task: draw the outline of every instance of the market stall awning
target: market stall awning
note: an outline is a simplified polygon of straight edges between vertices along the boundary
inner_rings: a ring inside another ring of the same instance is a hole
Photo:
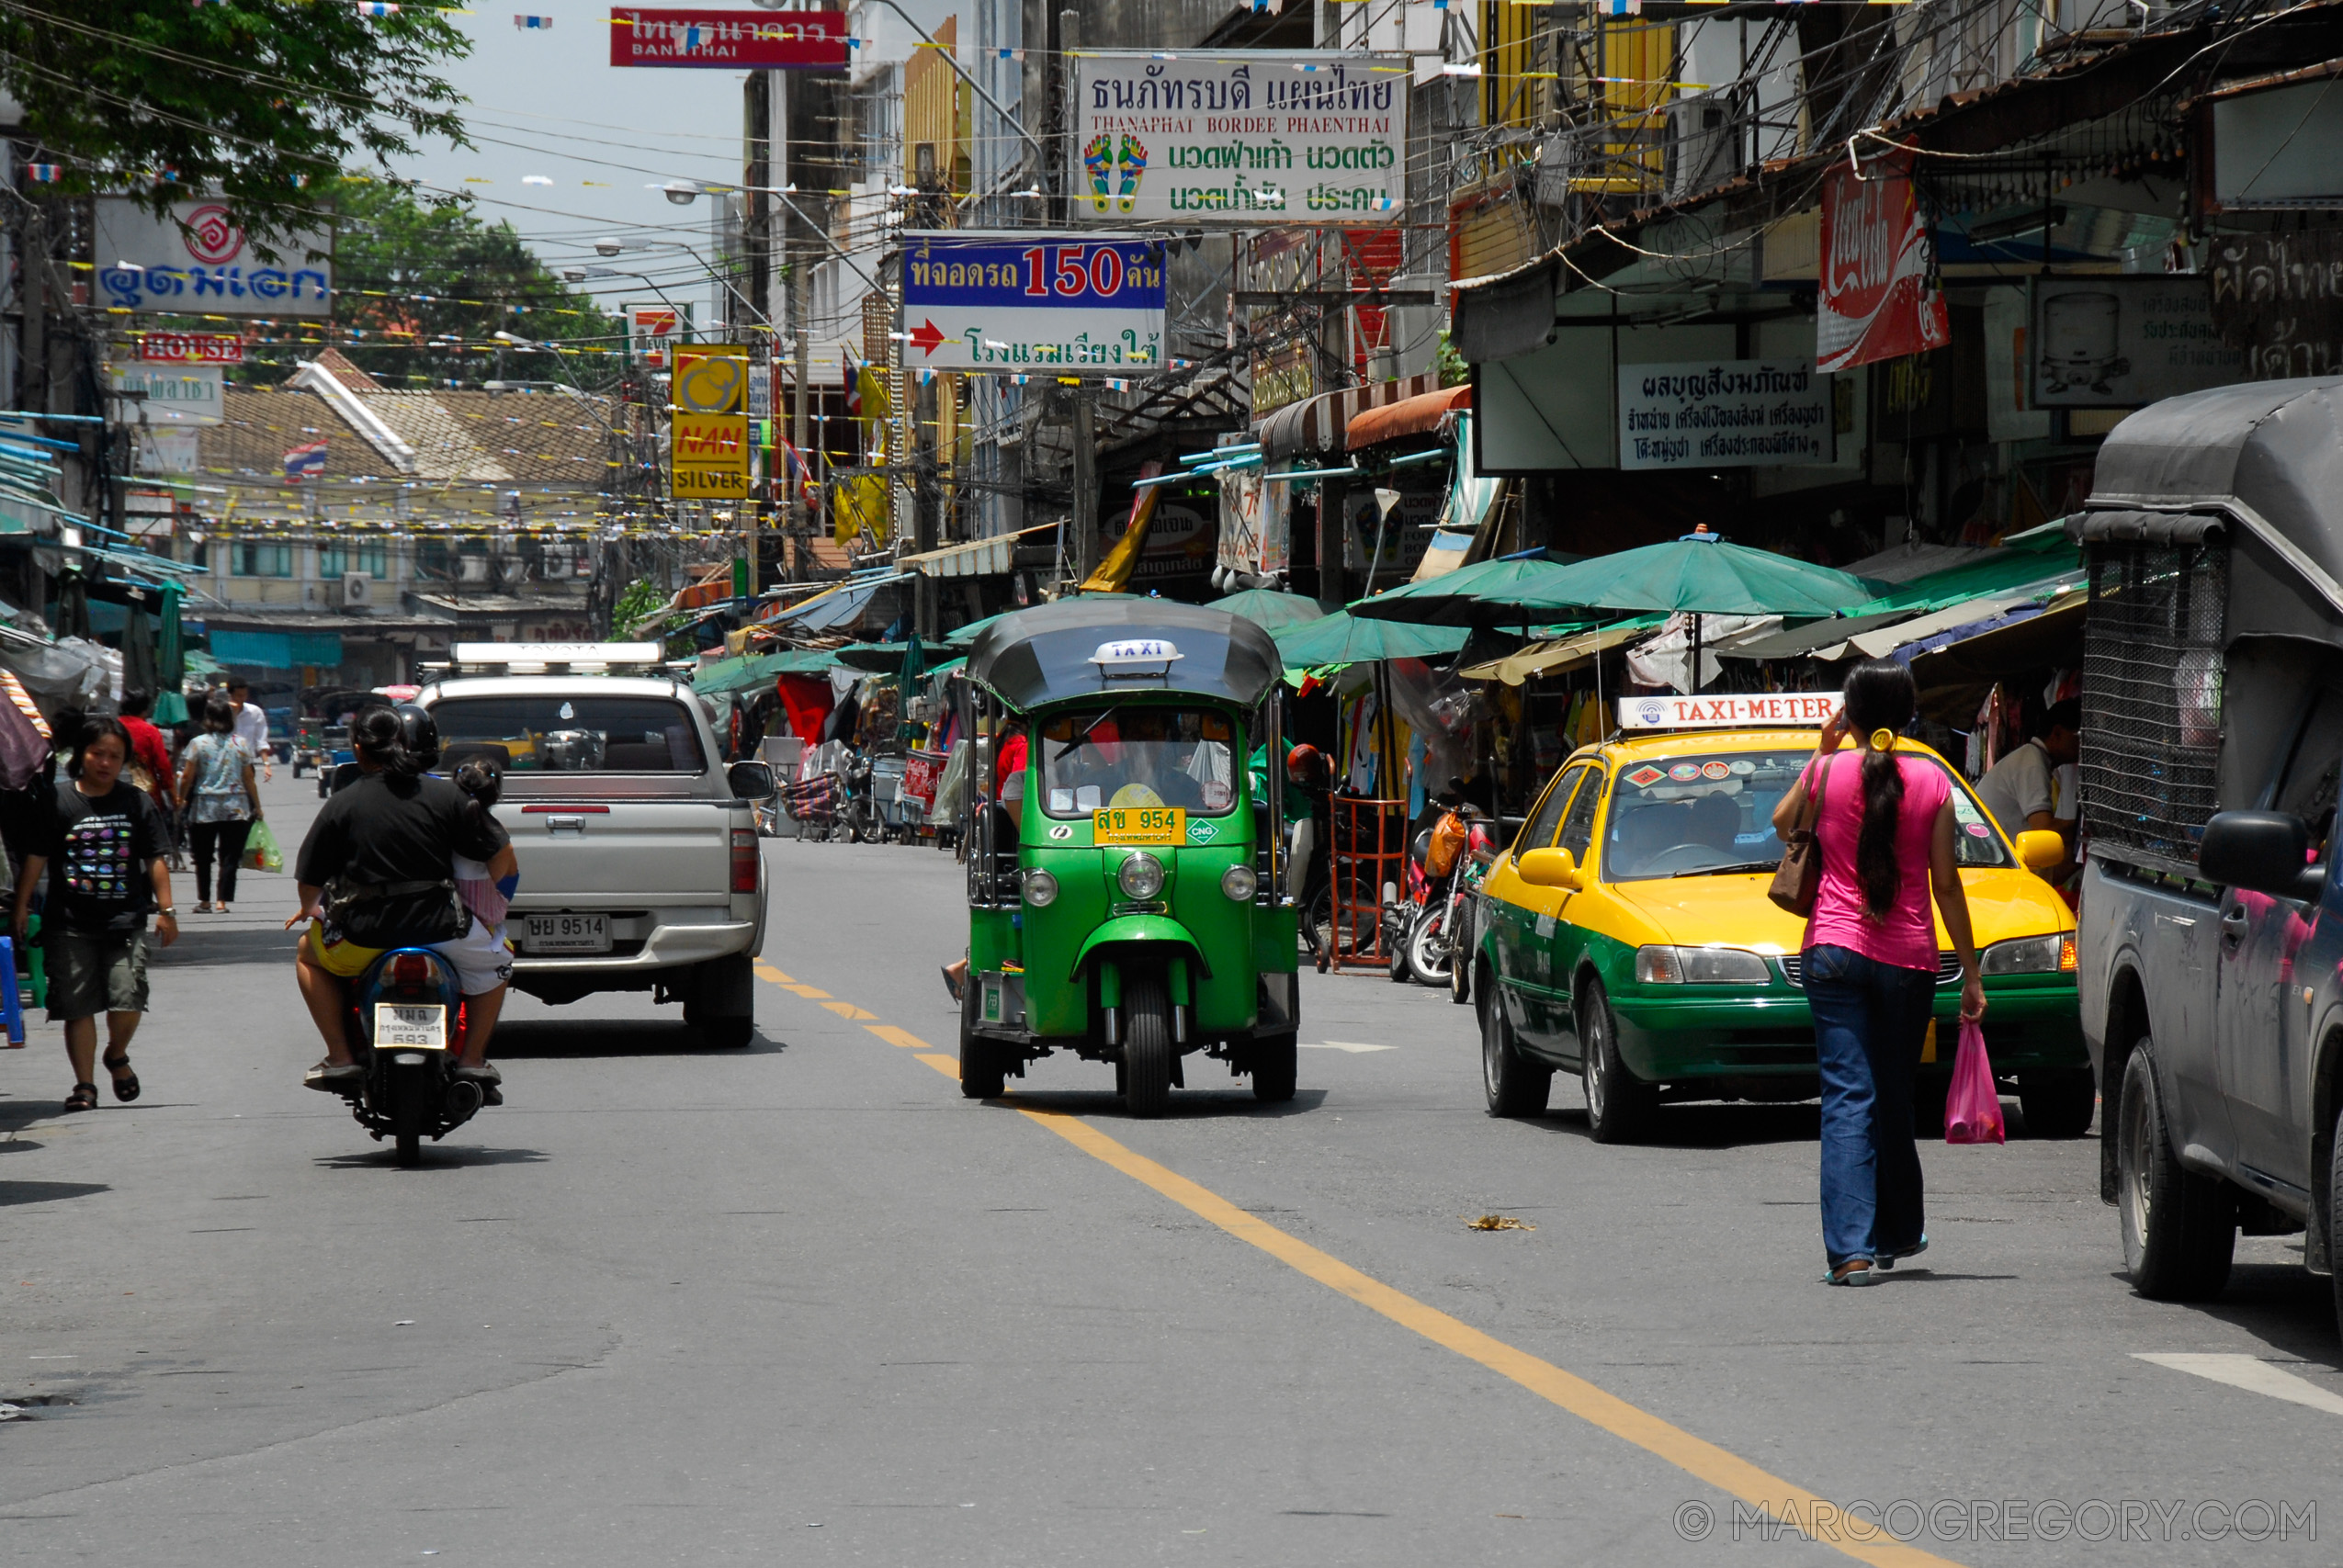
[[[1843,644],[1853,635],[1913,618],[1921,612],[1916,609],[1894,609],[1870,615],[1832,617],[1782,630],[1716,651],[1723,657],[1749,660],[1783,660],[1806,656],[1835,644]]]
[[[859,618],[880,589],[910,579],[914,573],[896,572],[881,577],[840,584],[771,617],[769,625],[793,624],[804,631],[821,631],[846,626]]]
[[[1346,419],[1341,392],[1328,393],[1273,410],[1259,424],[1259,436],[1264,461],[1272,463],[1297,456],[1330,457],[1344,450]]]
[[[1365,411],[1350,419],[1347,429],[1347,446],[1352,451],[1390,440],[1438,431],[1444,418],[1452,412],[1472,407],[1472,387],[1466,385],[1419,395]]]
[[[1918,617],[1854,634],[1845,640],[1850,652],[1837,657],[1885,658],[1941,637],[1947,642],[1959,639],[1943,636],[1964,627],[1993,622],[2016,612],[2036,613],[2043,604],[2080,590],[2079,573],[2054,578],[2013,592],[1979,596]],[[1817,656],[1827,659],[1833,657],[1827,649]]]
[[[1588,664],[1601,654],[1644,637],[1664,618],[1643,616],[1570,637],[1536,642],[1502,657],[1464,668],[1456,673],[1465,680],[1497,681],[1517,686],[1534,676],[1564,673]]]
[[[1466,627],[1428,626],[1363,618],[1342,611],[1272,634],[1288,669],[1401,658],[1430,659],[1458,652],[1471,634]]]
[[[1013,570],[1013,557],[1018,541],[1023,536],[1054,529],[1058,525],[1051,523],[900,558],[899,567],[932,578],[948,578],[1004,575]]]
[[[1283,628],[1319,618],[1326,613],[1318,602],[1302,595],[1269,589],[1245,589],[1211,602],[1208,606],[1251,620],[1273,633]]]
[[[834,649],[785,649],[776,652],[710,661],[694,672],[692,682],[696,694],[713,695],[763,686],[785,673],[817,673],[830,669],[837,660]]]

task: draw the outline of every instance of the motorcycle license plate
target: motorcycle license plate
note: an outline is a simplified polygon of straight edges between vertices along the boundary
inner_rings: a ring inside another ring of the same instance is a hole
[[[612,945],[606,916],[600,914],[536,914],[525,916],[524,943],[532,953],[608,953]]]
[[[377,1049],[407,1049],[447,1050],[447,1008],[437,1005],[378,1003],[375,1010],[374,1043]]]
[[[1097,845],[1134,845],[1169,847],[1183,844],[1186,837],[1185,809],[1156,807],[1107,807],[1093,811],[1093,838]]]

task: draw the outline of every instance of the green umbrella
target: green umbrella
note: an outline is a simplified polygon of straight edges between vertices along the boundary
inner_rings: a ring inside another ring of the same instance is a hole
[[[946,635],[945,640],[947,645],[956,648],[968,648],[987,626],[1009,615],[1018,613],[1012,609],[961,626]],[[1063,597],[1081,599],[1129,599],[1140,596],[1126,592],[1104,591],[1089,591],[1071,593]]]
[[[155,655],[158,688],[152,721],[165,728],[186,721],[189,716],[182,689],[187,674],[181,608],[185,589],[174,581],[164,583],[159,615],[160,633]]]
[[[1524,609],[1544,613],[1575,610],[1826,616],[1873,599],[1873,591],[1849,574],[1760,550],[1726,543],[1703,530],[1681,539],[1591,558],[1564,568],[1522,601]]]
[[[1281,629],[1320,618],[1325,613],[1317,601],[1305,596],[1269,589],[1247,589],[1212,602],[1206,606],[1250,620],[1273,634]]]
[[[1345,611],[1271,633],[1288,668],[1408,658],[1432,658],[1454,653],[1462,648],[1469,636],[1468,628],[1423,626],[1359,617]]]
[[[870,642],[851,644],[831,651],[836,664],[871,674],[892,675],[903,669],[911,644],[905,642]]]
[[[1480,561],[1432,579],[1404,584],[1353,604],[1353,612],[1370,618],[1459,626],[1519,627],[1534,618],[1526,608],[1565,569],[1585,558],[1549,550]]]

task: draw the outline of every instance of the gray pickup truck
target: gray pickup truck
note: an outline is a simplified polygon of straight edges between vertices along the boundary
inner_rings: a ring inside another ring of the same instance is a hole
[[[498,818],[511,833],[522,869],[509,922],[517,989],[549,1002],[568,1003],[602,991],[651,990],[658,1002],[681,1001],[685,1019],[715,1045],[743,1046],[753,1037],[753,960],[762,948],[767,892],[753,805],[773,792],[771,770],[759,761],[724,765],[708,721],[689,688],[675,680],[591,672],[594,660],[549,659],[543,649],[458,647],[458,669],[504,666],[507,673],[445,677],[417,695],[439,728],[443,773],[480,756],[505,771]]]
[[[2085,1028],[2105,1108],[2100,1196],[2117,1207],[2126,1267],[2144,1295],[2203,1300],[2224,1287],[2237,1235],[2304,1234],[2305,1267],[2332,1279],[2338,1243],[2338,1116],[2343,1114],[2343,886],[2332,844],[2343,736],[2343,378],[2250,383],[2169,400],[2126,418],[2104,443],[2088,506],[2066,525],[2088,549],[2089,593],[2084,643],[2082,792],[2089,850],[2080,907],[2078,986]]]

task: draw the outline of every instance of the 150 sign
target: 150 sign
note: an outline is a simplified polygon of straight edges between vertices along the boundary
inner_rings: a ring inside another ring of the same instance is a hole
[[[958,231],[946,234],[909,234],[903,258],[903,326],[908,362],[922,367],[1121,375],[1155,373],[1162,368],[1166,270],[1161,242],[1157,240]]]

